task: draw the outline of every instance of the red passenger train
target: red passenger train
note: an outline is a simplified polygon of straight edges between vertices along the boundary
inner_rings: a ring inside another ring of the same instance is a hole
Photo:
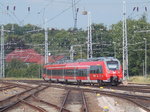
[[[57,81],[70,82],[84,83],[96,83],[100,84],[109,83],[113,85],[117,85],[121,83],[123,78],[122,69],[121,65],[118,59],[111,57],[98,57],[100,58],[95,58],[83,60],[78,60],[74,62],[70,60],[64,62],[60,62],[51,64],[48,64],[44,65],[43,75],[42,76],[44,80],[48,80],[53,81],[53,80]]]

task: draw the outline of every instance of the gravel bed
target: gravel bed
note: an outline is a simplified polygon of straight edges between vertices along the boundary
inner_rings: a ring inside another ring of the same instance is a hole
[[[28,100],[26,101],[30,103],[33,105],[40,107],[44,109],[48,112],[58,112],[58,110],[53,107],[47,105],[42,103],[42,102],[35,101],[35,100],[31,98]]]
[[[4,100],[6,98],[14,95],[20,93],[26,89],[24,89],[16,87],[15,88],[4,90],[0,92],[0,100]]]
[[[136,105],[126,100],[124,100],[117,98],[105,96],[102,95],[101,97],[100,93],[97,98],[98,99],[98,103],[101,108],[106,109],[106,108],[111,112],[147,112]]]
[[[8,86],[2,83],[0,83],[0,87],[3,87]]]
[[[28,106],[24,104],[20,103],[19,104],[15,106],[16,107],[9,109],[11,110],[5,111],[8,112],[37,112],[37,110],[35,110]]]
[[[63,93],[64,95],[66,91],[62,89],[49,87],[49,88],[46,89],[38,94],[37,96],[41,99],[48,102],[56,105],[61,106],[61,102],[63,98]]]
[[[102,110],[103,110],[101,106],[98,105],[97,95],[94,93],[87,93],[86,91],[85,96],[86,97],[89,110],[89,112],[102,112]]]
[[[71,91],[71,92],[68,97],[66,105],[66,109],[70,110],[72,112],[81,112],[82,104],[82,99],[81,92],[79,91]]]

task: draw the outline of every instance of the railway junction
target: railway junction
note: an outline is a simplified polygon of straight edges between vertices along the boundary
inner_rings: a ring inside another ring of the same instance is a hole
[[[128,86],[120,85],[118,87],[112,86],[106,86],[100,87],[97,85],[92,86],[90,85],[80,85],[72,84],[52,83],[46,82],[42,80],[1,80],[0,83],[0,111],[3,112],[150,112],[150,89],[149,85],[144,85],[130,84],[126,85]]]
[[[116,0],[90,0],[21,0],[1,0],[0,5],[1,12],[0,21],[0,112],[150,112],[150,62],[149,64],[150,56],[150,23],[148,14],[150,1],[144,0],[122,0],[124,1]],[[137,83],[133,83],[125,84],[124,81],[139,82]],[[74,22],[74,26],[72,28],[72,22]],[[134,81],[130,81],[133,77]],[[22,79],[27,78],[26,81]],[[21,78],[20,80],[16,78]]]

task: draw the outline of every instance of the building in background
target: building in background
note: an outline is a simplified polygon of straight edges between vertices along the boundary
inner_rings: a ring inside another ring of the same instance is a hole
[[[44,64],[44,56],[38,53],[33,49],[16,49],[10,53],[6,55],[6,62],[10,62],[14,59],[20,60],[21,61],[25,63],[33,63],[40,64]],[[48,61],[49,63],[53,63],[61,60],[64,59],[65,56],[61,55],[57,55],[59,56],[50,56],[48,57]]]

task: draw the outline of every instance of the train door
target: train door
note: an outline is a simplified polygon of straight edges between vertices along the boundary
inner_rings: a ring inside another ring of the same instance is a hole
[[[102,75],[102,66],[100,65],[96,65],[98,66],[92,65],[94,66],[90,66],[90,80],[100,80]]]
[[[63,67],[62,70],[62,77],[65,82],[65,67]]]
[[[74,78],[72,79],[77,80],[77,67],[74,67]]]

